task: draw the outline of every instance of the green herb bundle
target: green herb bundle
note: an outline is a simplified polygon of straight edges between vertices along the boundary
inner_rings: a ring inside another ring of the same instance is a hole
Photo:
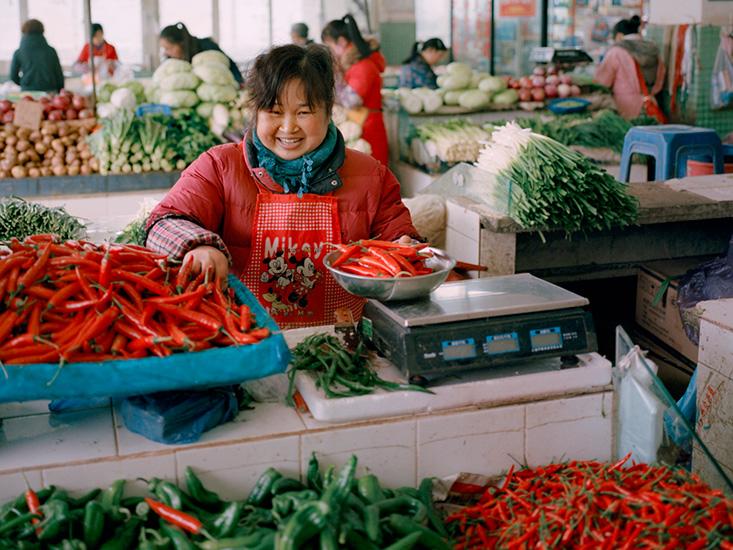
[[[336,336],[320,333],[309,336],[296,346],[292,353],[292,366],[288,373],[290,383],[286,402],[292,406],[295,389],[295,376],[301,371],[312,373],[316,379],[316,385],[323,390],[327,398],[348,397],[369,394],[379,387],[388,391],[411,390],[433,393],[423,387],[387,381],[379,377],[370,366],[365,348],[361,342],[354,351],[349,351]]]
[[[627,186],[619,182],[584,156],[549,138],[534,133],[510,123],[494,132],[490,143],[480,154],[477,166],[495,175],[500,180],[511,182],[511,198],[510,215],[524,227],[542,230],[556,228],[564,230],[568,236],[576,232],[598,231],[631,224],[637,219],[637,200],[627,193]]]
[[[85,225],[76,218],[68,213],[64,208],[53,208],[40,204],[27,201],[19,197],[14,197],[0,199],[0,241],[7,241],[14,237],[21,240],[31,235],[38,234],[52,233],[58,235],[63,239],[77,239],[83,237],[85,232]]]

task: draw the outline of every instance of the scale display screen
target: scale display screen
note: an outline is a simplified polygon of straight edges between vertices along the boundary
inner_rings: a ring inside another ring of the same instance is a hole
[[[467,359],[471,359],[476,357],[476,349],[475,340],[472,338],[462,340],[444,341],[442,343],[442,353],[444,361],[449,361]]]
[[[491,335],[486,337],[486,342],[484,345],[484,352],[490,355],[495,355],[514,352],[518,352],[520,348],[518,335],[515,331],[510,333]]]
[[[563,348],[562,333],[560,327],[552,327],[550,328],[530,330],[530,340],[532,352],[554,350]]]

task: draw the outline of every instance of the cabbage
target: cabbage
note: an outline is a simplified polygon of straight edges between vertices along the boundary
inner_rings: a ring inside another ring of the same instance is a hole
[[[161,91],[159,95],[159,102],[175,108],[190,108],[195,106],[199,103],[199,99],[195,92],[188,90]]]
[[[97,91],[97,99],[99,103],[109,103],[112,93],[117,89],[116,85],[110,82],[105,82]]]
[[[410,93],[406,93],[401,95],[400,101],[401,105],[408,113],[412,114],[416,114],[422,111],[423,105],[422,99],[419,94]]]
[[[229,71],[230,62],[227,56],[223,52],[215,50],[207,50],[197,54],[192,58],[192,62],[193,67],[208,65],[221,65]]]
[[[198,87],[196,92],[202,101],[221,103],[232,101],[237,97],[237,90],[232,86],[225,86],[203,83]]]
[[[446,92],[443,98],[445,105],[458,105],[460,96],[464,93],[465,90],[451,90]]]
[[[446,68],[448,75],[461,75],[468,79],[469,84],[472,77],[473,72],[471,68],[468,64],[458,62],[454,62],[447,65]]]
[[[488,72],[483,72],[473,71],[472,76],[471,84],[471,88],[479,88],[479,83],[485,78],[490,76]]]
[[[446,75],[443,77],[438,77],[443,80],[439,83],[439,86],[448,90],[466,89],[471,84],[471,72],[468,73],[459,73]]]
[[[467,90],[462,93],[459,98],[459,105],[467,109],[472,109],[472,110],[484,108],[489,105],[490,99],[489,94],[480,90]]]
[[[514,89],[507,89],[493,96],[492,100],[494,104],[501,106],[510,106],[518,102],[519,98],[518,92]]]
[[[162,91],[185,90],[195,90],[201,82],[195,74],[188,72],[181,72],[169,75],[163,78],[159,82],[159,87]]]
[[[490,94],[504,90],[507,88],[507,84],[502,78],[494,76],[488,76],[482,80],[479,84],[478,88],[482,91],[486,92]]]
[[[205,102],[198,105],[196,109],[197,114],[203,118],[208,119],[212,114],[212,112],[216,103],[209,102]]]
[[[135,110],[137,104],[134,93],[129,88],[119,88],[111,94],[110,103],[119,109]]]
[[[99,103],[96,108],[99,118],[110,118],[116,113],[118,109],[111,103]]]
[[[186,61],[175,59],[166,59],[156,70],[153,75],[153,81],[157,84],[165,77],[172,74],[182,72],[191,72],[192,69],[191,64]]]
[[[194,66],[193,73],[205,83],[217,85],[221,85],[238,86],[229,68],[218,64],[213,64]]]
[[[145,102],[145,89],[142,83],[138,81],[132,80],[121,85],[120,87],[127,88],[131,90],[134,94],[138,104],[141,104]]]
[[[338,125],[338,128],[346,142],[354,141],[360,138],[362,134],[362,127],[355,122],[350,120],[347,120]]]
[[[439,94],[431,90],[423,93],[421,97],[423,104],[423,110],[428,113],[436,112],[443,104],[443,97]]]

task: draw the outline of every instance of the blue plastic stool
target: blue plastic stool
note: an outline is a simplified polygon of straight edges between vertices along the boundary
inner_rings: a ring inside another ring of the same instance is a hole
[[[722,174],[724,169],[723,153],[720,138],[714,130],[683,125],[661,125],[657,126],[637,126],[630,129],[625,136],[620,169],[620,181],[629,182],[632,154],[637,153],[653,157],[655,161],[654,180],[663,181],[677,177],[684,177],[686,173],[686,161],[690,156],[707,154],[712,157],[716,174]]]

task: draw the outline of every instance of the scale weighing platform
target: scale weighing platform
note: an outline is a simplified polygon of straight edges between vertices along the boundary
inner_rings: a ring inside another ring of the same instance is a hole
[[[597,341],[590,312],[584,309],[589,303],[587,299],[529,274],[483,278],[443,284],[427,297],[412,301],[384,303],[369,299],[363,313],[362,332],[374,344],[378,351],[413,381],[428,380],[466,371],[525,364],[530,360],[559,357],[575,359],[576,355],[596,351]]]

